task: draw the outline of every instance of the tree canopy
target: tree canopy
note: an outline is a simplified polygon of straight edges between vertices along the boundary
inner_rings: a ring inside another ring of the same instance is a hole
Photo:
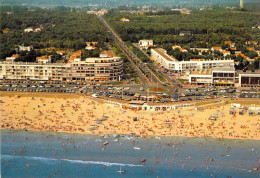
[[[40,10],[32,11],[25,10],[16,12],[12,14],[0,13],[0,27],[1,31],[0,38],[0,59],[3,59],[13,53],[16,47],[16,45],[20,45],[24,44],[26,46],[32,45],[34,49],[41,49],[51,47],[62,49],[70,49],[77,50],[84,49],[87,41],[96,41],[102,44],[110,39],[110,37],[104,28],[100,23],[95,15],[90,15],[86,13],[80,12],[73,12],[54,10]],[[34,32],[24,33],[24,28],[32,27],[33,29],[41,27],[43,29],[38,32]],[[11,30],[4,35],[2,30],[7,29],[7,28]]]

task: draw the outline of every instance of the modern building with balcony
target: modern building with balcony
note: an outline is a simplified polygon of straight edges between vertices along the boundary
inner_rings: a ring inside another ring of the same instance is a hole
[[[80,60],[75,60],[70,63],[37,63],[15,62],[12,63],[8,62],[0,62],[0,80],[16,80],[39,81],[48,81],[71,82],[75,82],[79,81],[86,82],[92,82],[97,81],[95,82],[114,81],[120,81],[122,77],[123,71],[123,62],[120,57],[114,57],[110,58],[88,58],[82,61]]]

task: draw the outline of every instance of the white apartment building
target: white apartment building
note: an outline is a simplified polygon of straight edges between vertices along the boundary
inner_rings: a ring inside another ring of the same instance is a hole
[[[151,56],[162,66],[171,71],[179,72],[188,71],[192,71],[200,69],[204,69],[218,67],[234,67],[234,60],[203,60],[205,59],[199,60],[195,60],[191,59],[190,61],[179,61],[167,54],[166,50],[165,50],[161,48],[157,48],[155,49],[151,49]]]
[[[120,57],[114,57],[112,58],[88,58],[83,61],[74,61],[70,63],[49,63],[43,64],[35,63],[15,62],[11,63],[5,62],[0,62],[0,80],[18,80],[51,81],[61,81],[65,82],[80,81],[96,81],[100,82],[105,81],[120,81],[123,73],[123,69],[122,66],[123,62]]]

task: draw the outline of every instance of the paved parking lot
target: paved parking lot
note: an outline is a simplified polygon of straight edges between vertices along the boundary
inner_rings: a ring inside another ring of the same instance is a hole
[[[229,98],[260,98],[260,94],[257,89],[245,90],[239,90],[221,87],[198,88],[190,89],[180,88],[176,88],[169,86],[163,86],[163,92],[151,92],[150,89],[159,87],[158,85],[152,86],[146,87],[148,86],[136,85],[130,84],[121,86],[105,85],[96,84],[94,83],[86,85],[83,85],[79,83],[69,84],[49,84],[46,82],[19,82],[12,82],[10,83],[0,83],[0,90],[3,91],[35,92],[55,92],[74,93],[79,92],[92,95],[95,97],[104,97],[108,99],[111,98],[129,101],[134,100],[140,100],[153,102],[158,103],[162,103],[184,101],[202,100],[213,99],[220,97]]]

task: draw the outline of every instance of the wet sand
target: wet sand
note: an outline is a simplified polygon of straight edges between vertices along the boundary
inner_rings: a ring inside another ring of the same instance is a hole
[[[83,95],[71,94],[63,94],[33,93],[27,94],[19,93],[14,94],[10,92],[0,92],[0,99],[4,103],[0,103],[1,119],[1,129],[5,129],[47,131],[90,134],[127,134],[134,133],[141,136],[173,136],[196,137],[228,138],[237,139],[241,139],[260,140],[260,118],[257,114],[257,109],[255,115],[249,116],[247,110],[244,115],[239,115],[236,107],[236,115],[229,115],[230,104],[216,106],[201,110],[196,110],[194,106],[171,111],[158,112],[146,111],[135,111],[122,109],[117,106],[107,104],[100,100],[96,100]],[[208,119],[213,113],[218,115],[216,122]],[[132,120],[137,116],[137,121]]]

